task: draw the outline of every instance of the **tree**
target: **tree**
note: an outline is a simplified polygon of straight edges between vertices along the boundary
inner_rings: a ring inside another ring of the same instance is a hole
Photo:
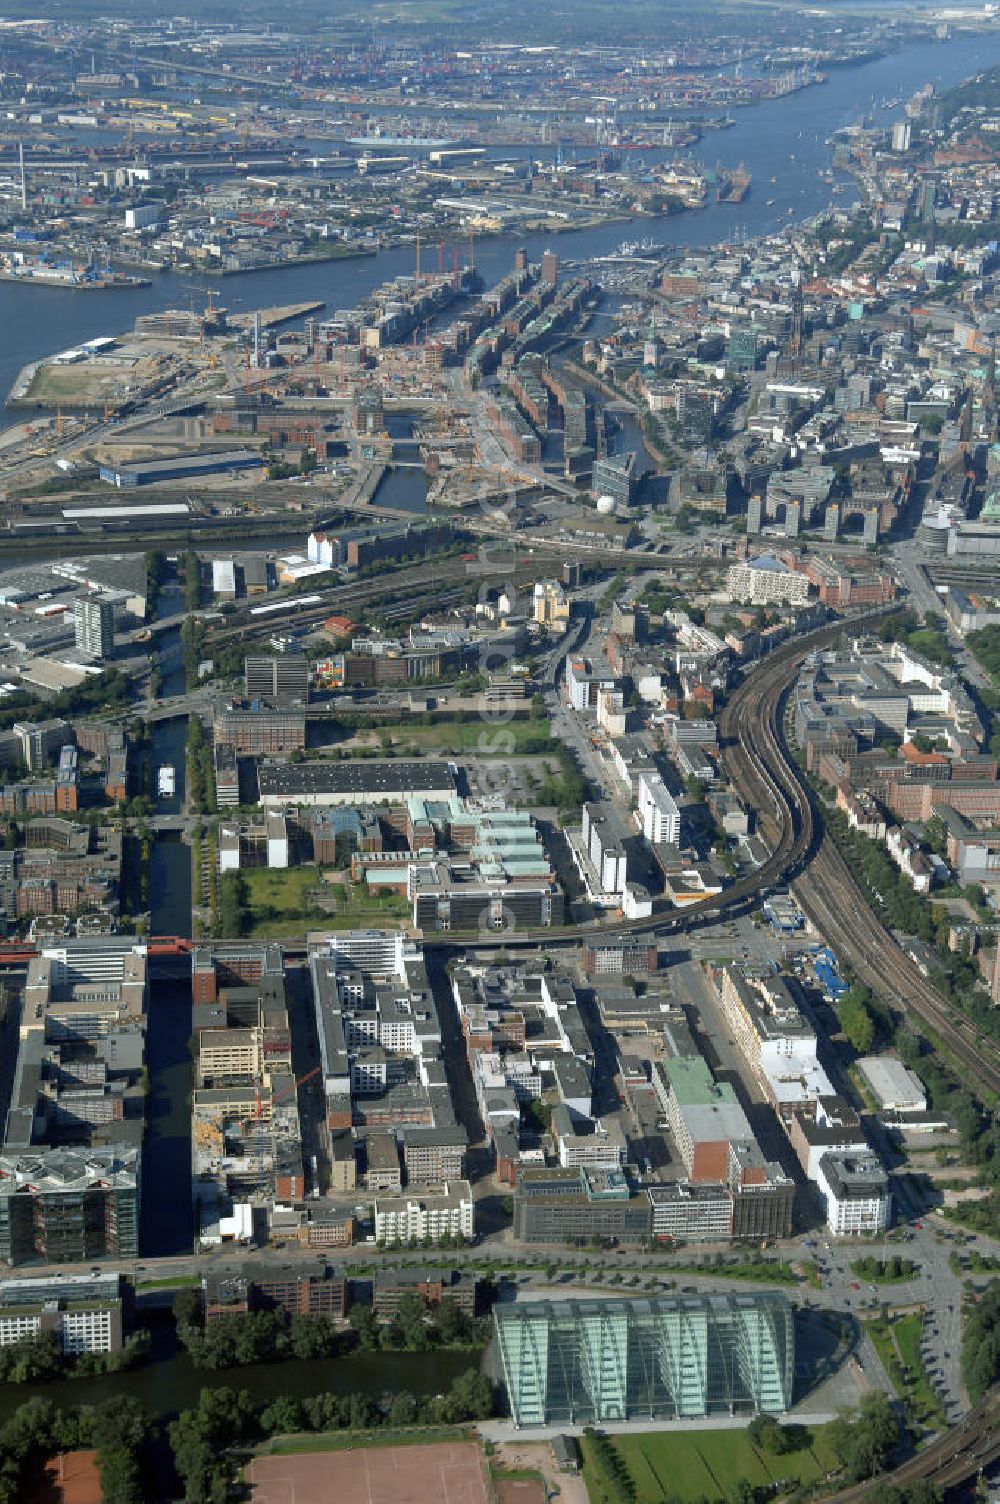
[[[143,1494],[139,1457],[148,1427],[148,1419],[139,1403],[128,1396],[121,1396],[96,1406],[92,1419],[92,1440],[98,1452],[102,1497],[106,1504],[142,1504]]]
[[[301,1430],[303,1426],[304,1412],[301,1402],[290,1395],[278,1395],[262,1412],[260,1418],[261,1429],[268,1435],[293,1433]]]
[[[349,1315],[349,1323],[357,1336],[359,1346],[364,1350],[374,1350],[379,1347],[381,1334],[379,1324],[371,1307],[356,1305],[351,1308]]]
[[[174,1297],[173,1306],[174,1321],[177,1327],[201,1328],[203,1324],[203,1305],[201,1288],[196,1285],[178,1290]]]
[[[294,1357],[304,1360],[328,1357],[336,1350],[336,1334],[331,1323],[327,1317],[296,1315],[291,1318],[289,1329],[289,1344]]]
[[[747,1435],[752,1444],[774,1456],[782,1455],[791,1449],[792,1438],[774,1417],[764,1414],[758,1414],[748,1426]]]
[[[448,1414],[444,1418],[449,1422],[480,1420],[489,1417],[493,1412],[493,1391],[489,1379],[475,1369],[470,1368],[457,1376],[453,1381],[446,1397]]]
[[[855,1052],[860,1055],[867,1054],[874,1042],[875,1032],[874,1022],[865,1000],[853,987],[843,996],[839,1008],[839,1017],[841,1028]]]
[[[61,1351],[55,1334],[51,1332],[40,1332],[35,1336],[0,1350],[0,1381],[15,1383],[26,1383],[56,1376],[63,1369]]]
[[[963,1376],[974,1404],[1000,1376],[1000,1280],[993,1279],[977,1301],[968,1301],[965,1313],[962,1349]]]
[[[469,1320],[465,1313],[458,1305],[456,1301],[450,1298],[444,1298],[439,1303],[435,1316],[435,1326],[438,1339],[442,1345],[453,1346],[467,1339],[469,1332]]]
[[[899,1424],[888,1398],[880,1392],[871,1392],[863,1397],[859,1405],[851,1410],[842,1412],[830,1426],[828,1436],[834,1454],[851,1479],[856,1481],[875,1476],[883,1470],[890,1455],[899,1441]]]
[[[429,1346],[426,1305],[422,1297],[413,1292],[405,1292],[400,1296],[394,1325],[398,1326],[402,1339],[402,1345],[412,1351],[421,1351]]]
[[[398,1391],[392,1397],[388,1412],[388,1423],[392,1426],[407,1426],[415,1423],[418,1416],[418,1404],[414,1396],[407,1391]]]

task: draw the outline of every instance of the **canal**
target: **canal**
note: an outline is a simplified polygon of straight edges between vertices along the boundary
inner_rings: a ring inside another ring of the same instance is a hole
[[[193,1240],[191,1201],[191,1123],[190,1119],[192,1011],[190,973],[175,965],[173,976],[157,975],[156,962],[152,963],[146,1049],[148,1078],[147,1125],[142,1164],[140,1246],[143,1256],[158,1257],[190,1253]],[[190,937],[192,892],[191,849],[179,833],[157,831],[152,848],[150,882],[150,934]],[[175,768],[177,789],[174,797],[157,797],[157,814],[183,813],[188,719],[182,716],[154,724],[150,756],[155,790],[157,769],[167,763]],[[184,693],[184,675],[179,628],[157,638],[163,696]],[[164,585],[157,610],[168,617],[183,609],[183,594],[178,583]]]
[[[325,1392],[343,1395],[360,1392],[374,1399],[405,1390],[419,1396],[432,1396],[447,1390],[457,1375],[482,1364],[480,1349],[452,1350],[371,1352],[355,1350],[338,1358],[314,1360],[294,1360],[212,1371],[196,1369],[185,1352],[176,1345],[172,1315],[158,1310],[151,1317],[152,1348],[149,1361],[127,1372],[20,1385],[0,1384],[0,1425],[20,1405],[31,1399],[44,1398],[59,1406],[93,1405],[125,1396],[133,1397],[154,1417],[168,1417],[196,1403],[201,1389],[227,1387],[246,1389],[254,1403],[262,1406],[282,1394],[301,1400]]]

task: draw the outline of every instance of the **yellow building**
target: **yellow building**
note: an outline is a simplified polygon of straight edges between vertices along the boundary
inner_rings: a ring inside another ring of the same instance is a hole
[[[554,580],[536,582],[533,599],[533,617],[535,622],[552,630],[561,633],[567,630],[570,612],[570,602],[562,585]]]

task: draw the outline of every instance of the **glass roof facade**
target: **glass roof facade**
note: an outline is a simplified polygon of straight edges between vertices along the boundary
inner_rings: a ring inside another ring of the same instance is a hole
[[[714,1413],[783,1412],[791,1405],[794,1370],[793,1315],[786,1297],[776,1291],[750,1295],[719,1295],[633,1300],[577,1300],[521,1303],[494,1307],[495,1344],[512,1417],[517,1425],[579,1424],[663,1417],[699,1417]]]

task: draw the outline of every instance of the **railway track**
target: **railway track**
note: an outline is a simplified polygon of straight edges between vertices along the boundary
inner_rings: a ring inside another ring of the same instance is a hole
[[[296,605],[294,597],[287,601],[287,609],[255,617],[245,610],[210,638],[213,647],[244,639],[248,632],[276,628],[287,619],[298,625],[316,625],[330,615],[376,602],[392,602],[391,610],[398,616],[404,615],[403,603],[413,604],[424,599],[435,605],[455,603],[470,589],[484,582],[517,581],[536,578],[552,563],[539,550],[523,562],[498,557],[493,565],[485,567],[462,559],[426,562],[367,580],[332,587],[324,591],[320,603]]]
[[[890,998],[904,1015],[914,1013],[968,1072],[968,1080],[978,1082],[990,1094],[1000,1095],[1000,1070],[995,1043],[980,1033],[973,1021],[955,1011],[875,916],[852,871],[831,837],[825,835],[812,862],[795,884],[796,897],[807,916],[821,929],[837,935],[838,947],[860,980],[881,996]]]
[[[961,1422],[889,1473],[828,1496],[826,1504],[860,1504],[872,1491],[893,1488],[903,1494],[918,1481],[925,1481],[943,1490],[955,1487],[978,1474],[1000,1458],[1000,1389],[995,1385]]]

